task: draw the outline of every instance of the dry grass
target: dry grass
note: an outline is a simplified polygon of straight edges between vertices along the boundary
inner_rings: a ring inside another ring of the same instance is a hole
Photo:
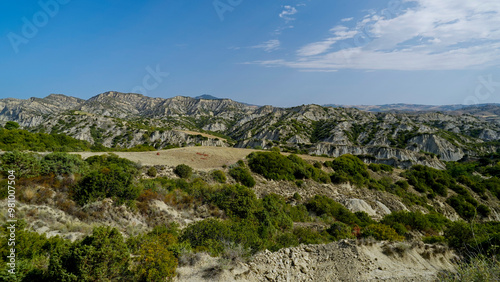
[[[458,263],[456,267],[457,272],[453,273],[445,273],[439,275],[439,281],[464,281],[473,282],[500,281],[500,262],[497,258],[493,257],[494,258],[474,258],[466,263]]]
[[[185,164],[191,166],[196,170],[207,171],[220,168],[224,165],[230,166],[239,160],[243,159],[251,153],[260,150],[226,147],[217,147],[197,146],[195,147],[186,147],[167,150],[146,152],[114,152],[114,154],[138,163],[149,166],[164,165],[173,167],[181,164]],[[298,155],[306,160],[323,162],[327,160],[331,160],[331,158],[320,157],[304,155]],[[105,154],[94,152],[79,152],[73,154],[80,154],[83,158],[87,158],[91,156]],[[283,154],[288,156],[288,153]]]

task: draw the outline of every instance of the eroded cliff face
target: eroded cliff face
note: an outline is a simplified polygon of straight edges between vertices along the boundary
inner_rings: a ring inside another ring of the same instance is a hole
[[[500,139],[500,126],[495,122],[465,113],[462,107],[459,115],[455,112],[393,113],[374,113],[351,108],[340,108],[305,105],[289,108],[280,108],[269,106],[252,106],[227,99],[199,99],[179,96],[167,99],[147,97],[139,94],[129,94],[110,91],[85,100],[61,95],[51,95],[43,99],[31,98],[27,100],[11,99],[0,99],[0,121],[16,121],[26,129],[51,133],[63,133],[94,144],[99,143],[109,147],[121,147],[128,148],[143,144],[152,145],[158,148],[198,145],[214,146],[257,147],[267,149],[278,146],[289,151],[320,155],[337,156],[348,153],[363,156],[366,162],[379,162],[406,168],[414,164],[421,164],[438,168],[444,168],[442,161],[455,161],[465,157],[496,152],[499,146],[495,143]],[[188,130],[198,132],[216,133],[230,138],[213,136],[205,137],[180,132]]]
[[[252,257],[247,261],[225,261],[202,254],[198,255],[192,265],[184,265],[178,268],[178,276],[176,281],[315,281],[436,281],[439,272],[455,270],[451,260],[457,258],[455,254],[444,246],[428,245],[418,242],[413,243],[365,242],[358,242],[346,240],[341,241],[324,245],[303,245],[296,247],[282,249],[274,253],[267,251],[262,252]]]

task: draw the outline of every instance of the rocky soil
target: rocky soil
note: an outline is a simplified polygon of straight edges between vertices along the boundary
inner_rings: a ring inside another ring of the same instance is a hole
[[[246,261],[230,261],[222,259],[213,258],[207,255],[199,255],[195,261],[179,267],[177,281],[357,281],[435,281],[439,272],[454,271],[452,261],[457,258],[454,253],[443,246],[434,246],[421,243],[399,243],[341,240],[341,241],[324,245],[303,245],[292,248],[285,248],[273,253],[266,250],[257,254]]]

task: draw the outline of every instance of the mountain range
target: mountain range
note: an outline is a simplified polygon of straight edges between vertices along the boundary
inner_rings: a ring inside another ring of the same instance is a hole
[[[305,105],[287,108],[268,106],[256,106],[208,95],[194,97],[152,98],[143,95],[110,91],[86,100],[54,93],[44,98],[31,98],[26,100],[9,98],[0,100],[0,122],[14,121],[32,132],[61,133],[107,147],[121,147],[128,148],[142,144],[150,145],[159,149],[169,146],[231,146],[269,149],[277,146],[286,151],[319,155],[336,156],[348,153],[360,156],[367,162],[385,163],[405,168],[415,164],[422,164],[437,168],[444,168],[444,161],[452,161],[497,152],[500,145],[499,105],[493,104],[466,106],[460,105],[434,106],[399,104],[372,106]]]

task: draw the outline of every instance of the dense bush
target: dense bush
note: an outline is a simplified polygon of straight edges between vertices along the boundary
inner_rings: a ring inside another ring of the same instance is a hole
[[[212,195],[210,201],[231,216],[235,216],[241,218],[246,218],[252,215],[256,211],[258,203],[254,192],[247,187],[236,184],[237,185],[226,185],[221,189],[215,192],[213,196]]]
[[[461,195],[457,195],[449,198],[448,198],[446,202],[455,209],[455,210],[462,218],[467,219],[472,219],[476,214],[476,210],[473,204],[472,204],[466,199],[471,199],[475,201],[475,200],[471,198],[467,198]]]
[[[408,180],[409,184],[413,185],[418,192],[425,193],[435,193],[442,196],[447,197],[447,188],[451,188],[455,186],[456,182],[447,172],[421,165],[414,165],[411,169],[406,171],[404,175]]]
[[[469,223],[462,221],[456,221],[451,224],[449,228],[445,231],[444,235],[450,247],[454,248],[462,254],[468,256],[473,256],[479,254],[485,255],[491,257],[500,253],[500,222],[487,222],[480,224]]]
[[[18,129],[20,127],[18,123],[17,122],[9,121],[4,125],[5,130],[6,129],[9,130]]]
[[[317,195],[309,200],[306,204],[307,209],[312,212],[319,216],[325,215],[330,216],[341,222],[351,225],[351,224],[355,224],[360,225],[361,221],[350,211],[346,208],[340,204],[329,198],[321,195]]]
[[[329,176],[319,168],[308,163],[296,155],[292,154],[288,156],[285,156],[275,151],[270,152],[257,152],[251,153],[248,157],[248,163],[251,170],[266,177],[264,178],[275,180],[286,180],[293,181],[297,179],[312,179],[319,182],[329,182]]]
[[[151,177],[156,177],[157,175],[157,169],[153,166],[148,169],[146,174]]]
[[[364,226],[376,223],[376,221],[372,219],[371,218],[366,212],[362,211],[359,211],[354,213],[354,215],[358,218],[360,223],[359,225],[362,227],[364,227]]]
[[[236,236],[231,228],[229,221],[223,221],[213,218],[209,218],[192,224],[185,228],[181,236],[181,241],[188,241],[195,250],[202,251],[207,251],[214,256],[220,254],[224,249],[223,241],[231,242],[235,240]]]
[[[393,167],[389,165],[384,164],[380,164],[372,163],[368,165],[368,168],[375,172],[383,171],[387,172],[391,172],[393,171]]]
[[[174,171],[179,177],[187,179],[191,177],[192,173],[192,168],[189,166],[184,164],[180,164],[175,167]]]
[[[266,223],[268,226],[272,226],[275,230],[280,231],[291,229],[293,225],[293,220],[290,215],[291,211],[294,208],[287,204],[282,197],[276,194],[270,194],[265,196],[262,200],[262,204],[263,210],[258,216],[261,223]]]
[[[85,151],[90,151],[90,142],[75,139],[66,135],[58,134],[32,133],[28,131],[14,128],[9,126],[9,129],[0,128],[0,149],[7,151],[18,150],[28,150],[32,151],[45,152],[49,151],[54,152]]]
[[[481,215],[483,217],[488,217],[491,213],[491,212],[490,208],[485,205],[481,204],[479,205],[478,205],[477,209],[476,209],[479,215]]]
[[[327,230],[328,234],[332,235],[332,239],[336,241],[341,239],[352,238],[354,237],[352,233],[351,227],[341,222],[334,222]]]
[[[325,166],[328,166],[335,170],[335,172],[331,177],[332,182],[337,183],[343,183],[350,182],[358,186],[362,186],[368,183],[369,179],[370,179],[367,167],[360,159],[350,154],[346,154],[336,158],[332,161],[325,162]]]
[[[393,212],[390,214],[385,216],[380,222],[396,229],[402,229],[396,224],[401,224],[407,229],[412,230],[416,230],[428,232],[438,232],[443,230],[450,222],[447,218],[440,214],[433,213],[429,214],[423,214],[420,212],[398,211],[400,212]]]
[[[256,183],[250,172],[246,167],[239,166],[235,167],[234,167],[229,170],[229,175],[235,179],[238,182],[248,187],[254,187]]]
[[[2,172],[5,176],[9,170],[14,170],[17,178],[23,178],[32,177],[40,175],[41,171],[41,164],[39,156],[35,154],[29,153],[24,153],[17,151],[13,151],[11,152],[6,152],[0,156],[1,174]]]
[[[101,156],[89,157],[86,161],[94,170],[84,176],[78,184],[73,189],[73,198],[81,205],[92,201],[99,200],[109,197],[115,200],[119,203],[129,200],[134,200],[141,194],[141,189],[133,184],[134,179],[138,172],[138,166],[134,163],[128,160],[119,157],[115,155],[105,155]]]
[[[227,179],[226,176],[224,172],[220,170],[216,170],[211,173],[212,178],[217,182],[222,183],[226,183]]]
[[[174,240],[171,234],[165,234],[161,236],[151,236],[147,238],[142,242],[138,256],[136,259],[137,264],[134,270],[137,281],[163,281],[173,278],[175,275],[176,268],[178,263],[172,252],[168,250],[168,247]]]
[[[93,171],[85,176],[74,189],[74,198],[78,203],[82,205],[89,202],[97,200],[101,200],[108,197],[113,198],[121,202],[125,200],[135,200],[140,194],[140,190],[132,185],[133,176],[128,173],[121,168],[115,165],[113,165],[108,168],[103,168],[98,171]]]
[[[376,223],[378,224],[373,224],[366,226],[363,230],[361,234],[362,237],[372,237],[377,240],[401,241],[403,241],[404,237],[399,235],[394,229],[387,225]]]
[[[43,158],[41,161],[41,174],[47,175],[52,173],[56,175],[70,175],[76,173],[83,173],[87,171],[88,167],[87,163],[81,159],[80,155],[74,155],[58,152],[60,153],[52,153],[45,156]]]
[[[11,232],[6,229],[7,224],[2,225],[0,229],[0,281],[47,281],[46,267],[49,262],[49,258],[55,249],[64,247],[65,241],[59,237],[47,238],[45,234],[40,234],[26,230],[26,223],[22,220],[18,220],[16,227],[16,272],[15,276],[7,272],[7,257],[10,253],[11,246],[8,245],[8,234]]]
[[[129,268],[130,254],[121,234],[117,229],[113,229],[106,227],[97,227],[90,236],[85,237],[82,241],[77,241],[68,248],[60,248],[54,251],[51,256],[48,271],[50,279],[54,281],[115,281],[122,280],[129,275],[128,266]]]

